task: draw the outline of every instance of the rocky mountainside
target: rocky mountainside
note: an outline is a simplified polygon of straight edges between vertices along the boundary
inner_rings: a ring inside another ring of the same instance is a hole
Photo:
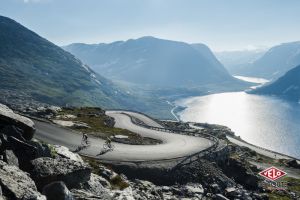
[[[106,107],[121,107],[127,106],[130,100],[130,96],[123,92],[111,82],[103,77],[98,75],[86,65],[64,50],[43,38],[14,21],[8,18],[0,16],[0,76],[2,100],[8,102],[15,101],[19,98],[24,99],[34,100],[57,105],[96,105]]]
[[[30,107],[34,108],[47,105],[70,106],[100,106],[105,109],[112,108],[121,108],[137,110],[162,117],[170,117],[169,109],[171,108],[167,103],[161,100],[154,95],[148,96],[144,94],[138,94],[133,90],[125,89],[121,88],[107,79],[99,75],[71,54],[67,52],[16,22],[8,18],[0,16],[0,80],[1,84],[0,89],[0,102],[8,104],[14,108],[22,111]]]
[[[63,47],[66,50],[70,52],[92,67],[97,72],[114,80],[119,80],[139,84],[151,85],[167,87],[185,87],[205,85],[211,84],[220,85],[228,83],[235,84],[240,87],[242,83],[231,76],[217,59],[216,59],[207,46],[200,44],[191,45],[186,43],[160,39],[152,37],[143,37],[138,39],[132,39],[125,41],[120,41],[108,44],[92,44],[92,45],[76,43]]]
[[[264,78],[269,79],[274,79],[278,78],[294,67],[300,64],[300,42],[291,42],[289,43],[285,43],[275,46],[270,49],[261,57],[252,63],[241,67],[234,71],[236,75],[249,76]]]
[[[250,92],[260,94],[274,95],[288,99],[293,101],[300,102],[300,66],[297,66],[291,70],[274,82],[270,84],[256,89],[256,90]]]
[[[219,71],[224,71],[222,72],[227,73],[226,69],[224,67],[215,56],[214,54],[207,45],[199,43],[195,43],[197,44],[191,44],[192,47],[196,50],[205,58],[211,63],[211,65],[215,66]]]

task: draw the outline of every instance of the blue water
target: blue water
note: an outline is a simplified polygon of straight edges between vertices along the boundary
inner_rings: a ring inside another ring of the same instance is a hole
[[[204,122],[224,125],[230,128],[243,139],[253,144],[260,146],[295,157],[300,158],[300,104],[286,101],[278,98],[267,96],[263,96],[247,94],[243,92],[234,92],[232,93],[224,93],[184,99],[177,101],[176,104],[187,108],[179,113],[181,120],[185,121],[200,122]]]

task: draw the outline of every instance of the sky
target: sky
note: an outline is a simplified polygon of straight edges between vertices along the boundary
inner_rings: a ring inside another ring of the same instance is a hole
[[[125,40],[145,36],[149,36],[192,43],[206,43],[213,51],[249,50],[274,46],[281,43],[300,40],[300,0],[0,0],[0,15],[10,17],[54,43],[61,46],[76,42],[89,43],[107,43],[119,40]]]

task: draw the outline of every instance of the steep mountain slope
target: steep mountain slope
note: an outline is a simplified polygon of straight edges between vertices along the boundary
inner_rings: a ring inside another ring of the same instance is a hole
[[[242,51],[244,50],[238,51],[230,51],[214,52],[217,58],[231,74],[235,75],[236,74],[244,67],[251,64],[262,56],[263,56],[266,51],[267,50],[261,49],[257,49],[259,50],[248,50]]]
[[[217,68],[218,70],[224,72],[222,73],[227,73],[226,69],[224,67],[221,62],[217,59],[213,53],[209,48],[209,47],[204,44],[198,43],[196,44],[191,44],[192,47],[196,50],[204,57],[209,61],[211,65]]]
[[[273,83],[270,84],[260,88],[258,88],[251,93],[274,95],[289,99],[295,101],[300,102],[300,64],[298,67],[294,68],[286,73],[285,75],[281,77]]]
[[[209,49],[203,45],[190,45],[186,43],[159,39],[151,37],[144,37],[134,40],[121,41],[108,44],[96,44],[92,45],[82,44],[71,44],[63,48],[75,55],[88,64],[96,71],[112,79],[130,82],[140,84],[144,84],[168,87],[184,87],[197,86],[205,84],[217,84],[232,83],[241,84],[241,82],[234,79],[216,59]]]
[[[14,21],[8,18],[0,16],[0,89],[2,93],[1,101],[5,101],[10,103],[18,98],[22,98],[23,94],[31,99],[41,102],[59,105],[77,105],[102,106],[106,108],[117,107],[129,107],[132,105],[138,105],[134,102],[130,102],[133,98],[123,92],[111,82],[95,73],[87,66],[83,64],[72,55]],[[6,97],[2,96],[5,91],[8,95]]]
[[[260,58],[251,64],[245,66],[240,68],[236,73],[238,75],[251,76],[264,78],[269,79],[275,79],[285,74],[287,71],[300,64],[300,42],[292,42],[290,43],[284,43],[277,46],[273,47],[269,50]]]

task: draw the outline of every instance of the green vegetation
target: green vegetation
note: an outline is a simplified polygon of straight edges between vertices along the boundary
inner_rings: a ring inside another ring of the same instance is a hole
[[[288,182],[287,187],[287,191],[289,191],[293,192],[298,196],[300,196],[300,179],[296,179],[291,177],[285,177],[281,180],[284,181]],[[289,195],[282,191],[273,191],[268,194],[270,199],[271,200],[289,200],[292,198]]]
[[[88,134],[92,134],[99,137],[106,138],[106,137],[120,134],[121,135],[125,135],[129,137],[141,137],[137,134],[132,132],[125,129],[115,128],[107,124],[112,123],[113,119],[106,115],[105,116],[105,111],[100,108],[90,107],[86,107],[82,108],[73,108],[71,109],[65,108],[61,110],[55,118],[59,118],[68,115],[73,115],[77,117],[74,119],[67,118],[61,120],[69,121],[73,121],[86,123],[89,127],[87,128],[80,128],[80,131]],[[76,129],[75,126],[74,129]]]
[[[81,156],[84,161],[85,162],[86,162],[90,165],[92,169],[92,173],[99,174],[100,174],[101,171],[100,166],[104,166],[103,165],[99,160],[84,156]]]
[[[292,199],[288,196],[284,194],[269,193],[268,197],[269,195],[269,200],[290,200]]]
[[[122,190],[130,186],[129,185],[129,184],[122,179],[120,175],[118,175],[114,177],[109,181],[112,186],[112,189],[120,189]]]
[[[49,148],[51,157],[56,157],[57,156],[57,152],[53,145],[47,143],[43,141],[39,140],[38,142],[43,145],[49,146],[47,147]]]
[[[138,133],[134,133],[128,130],[119,128],[113,128],[114,123],[114,119],[106,115],[105,116],[105,111],[100,108],[92,107],[82,107],[80,108],[64,108],[56,115],[55,119],[57,119],[65,121],[82,122],[88,125],[88,127],[80,127],[80,131],[84,133],[91,134],[94,136],[99,137],[105,139],[108,137],[116,135],[121,135],[128,136],[128,138],[118,140],[118,142],[133,144],[138,145],[156,144],[162,142],[157,140],[150,138],[140,136]],[[71,118],[65,117],[69,115],[75,116],[77,118]],[[70,128],[78,130],[78,127],[75,126]],[[111,140],[115,140],[114,138]]]
[[[283,180],[288,182],[288,189],[292,191],[293,191],[299,195],[300,195],[300,179],[296,179],[291,177],[284,177]]]
[[[47,144],[48,148],[49,146],[51,156],[54,157],[57,155],[57,151],[56,150],[53,146],[54,145]]]

